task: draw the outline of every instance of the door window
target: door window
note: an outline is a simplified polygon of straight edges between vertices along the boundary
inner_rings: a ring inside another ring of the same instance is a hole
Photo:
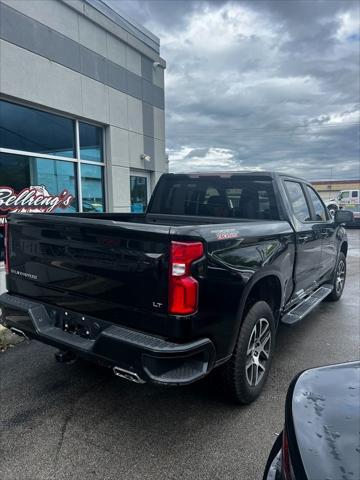
[[[148,191],[147,188],[147,178],[143,176],[139,176],[131,175],[130,178],[130,184],[131,206],[131,212],[136,213],[143,213],[147,206]]]
[[[293,212],[297,219],[303,222],[310,221],[311,217],[308,205],[302,188],[300,183],[292,181],[285,181],[285,183],[289,199],[292,206]]]
[[[328,218],[326,209],[323,204],[317,193],[310,187],[306,186],[307,189],[311,199],[312,204],[314,208],[315,216],[316,221],[326,221]]]
[[[358,191],[352,191],[352,198],[357,198],[358,196]]]

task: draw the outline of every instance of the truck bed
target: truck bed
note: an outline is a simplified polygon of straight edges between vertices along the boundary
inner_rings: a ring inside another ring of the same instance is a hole
[[[281,221],[241,221],[237,219],[145,214],[108,213],[94,214],[83,213],[67,214],[11,214],[9,218],[10,256],[10,273],[7,277],[7,288],[10,293],[24,295],[47,304],[92,316],[118,324],[160,335],[174,335],[173,325],[168,320],[168,289],[170,245],[172,240],[203,241],[208,249],[215,249],[219,239],[224,240],[223,235],[250,237],[249,241],[254,242],[260,237],[272,237],[276,234],[289,231],[289,223]],[[223,262],[222,253],[214,253],[219,262]],[[254,245],[254,254],[259,255]]]

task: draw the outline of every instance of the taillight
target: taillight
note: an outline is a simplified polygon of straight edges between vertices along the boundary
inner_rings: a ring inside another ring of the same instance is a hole
[[[295,480],[295,478],[291,462],[288,439],[285,428],[284,429],[283,433],[282,452],[282,475],[284,479],[285,480]]]
[[[169,304],[168,309],[169,313],[174,314],[181,315],[194,313],[197,309],[198,305],[198,281],[192,277],[190,271],[192,263],[203,256],[204,251],[202,242],[172,242],[170,256],[169,295]]]
[[[4,240],[5,260],[5,271],[8,275],[10,272],[10,266],[9,262],[10,258],[9,251],[10,247],[9,232],[9,225],[5,220],[4,229]]]

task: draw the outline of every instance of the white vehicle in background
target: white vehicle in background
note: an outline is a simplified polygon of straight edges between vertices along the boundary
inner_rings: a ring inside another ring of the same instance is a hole
[[[332,216],[335,214],[336,210],[346,207],[347,208],[351,208],[358,209],[360,206],[360,190],[343,190],[339,193],[337,197],[329,200],[325,202],[328,209]]]
[[[355,206],[360,204],[360,190],[342,190],[338,196],[339,203],[339,207],[351,206]]]

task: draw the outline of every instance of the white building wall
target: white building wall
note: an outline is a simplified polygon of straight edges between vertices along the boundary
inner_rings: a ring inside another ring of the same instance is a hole
[[[129,177],[132,168],[150,174],[150,184],[152,188],[161,174],[169,169],[165,159],[165,119],[163,97],[165,63],[156,50],[156,42],[150,33],[128,31],[115,21],[92,6],[90,0],[49,0],[41,2],[37,0],[0,0],[0,98],[25,104],[102,125],[105,129],[105,179],[107,210],[121,212],[130,211],[130,186]],[[50,37],[49,45],[42,41],[34,41],[34,32],[43,32]],[[143,162],[141,154],[151,155],[151,162]],[[0,269],[0,292],[3,287],[3,274]],[[103,75],[107,68],[110,72],[106,79]],[[161,66],[154,67],[154,62],[158,62]]]

